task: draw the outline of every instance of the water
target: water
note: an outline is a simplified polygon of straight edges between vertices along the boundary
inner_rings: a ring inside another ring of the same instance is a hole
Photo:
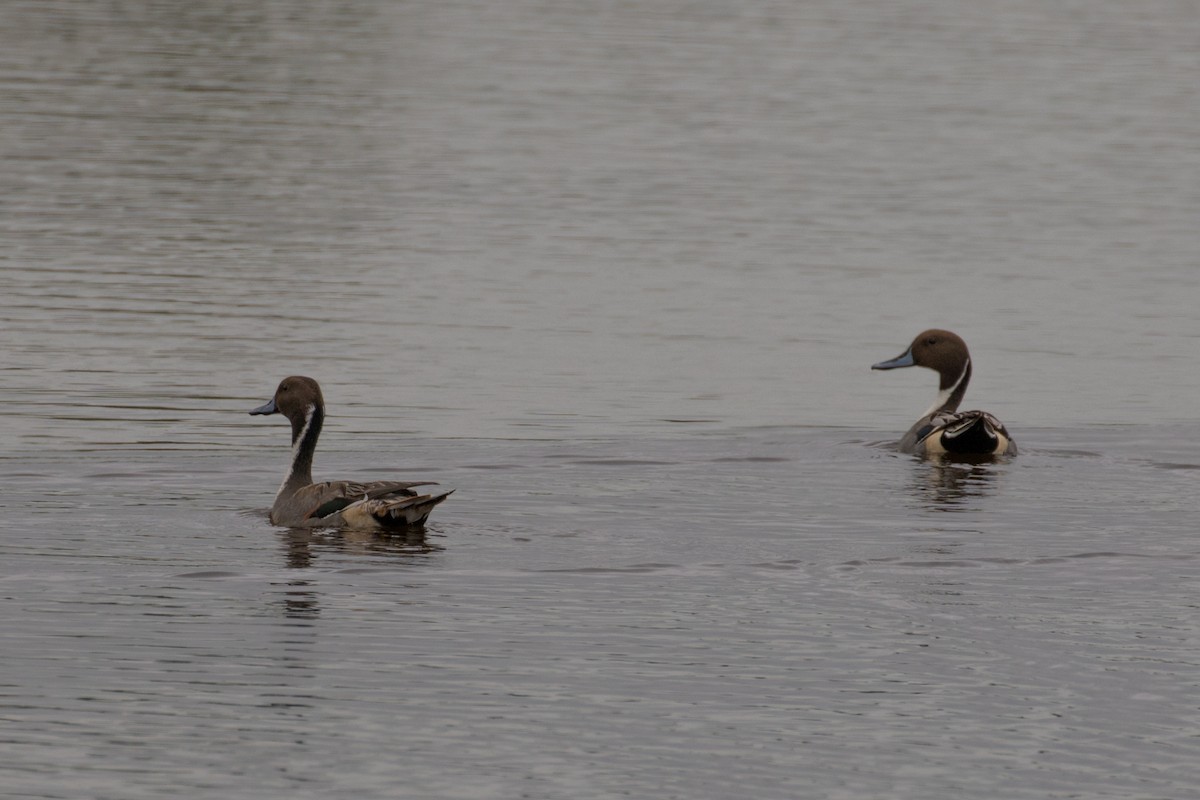
[[[0,580],[0,794],[13,797],[328,797],[1189,798],[1200,790],[1195,512],[1200,274],[1197,16],[1178,3],[642,3],[161,3],[6,2],[0,34],[0,318],[3,322]],[[293,372],[321,380],[331,413],[315,462],[318,476],[429,478],[458,488],[422,536],[387,538],[272,529],[264,516],[288,457],[286,425],[245,415]],[[932,373],[869,371],[932,324],[961,332],[976,362],[967,405],[994,411],[1016,436],[1023,454],[996,465],[935,465],[888,448],[933,397]]]

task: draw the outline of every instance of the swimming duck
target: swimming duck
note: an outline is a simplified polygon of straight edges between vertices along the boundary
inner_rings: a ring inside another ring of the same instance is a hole
[[[977,455],[1016,455],[1017,447],[1004,426],[995,416],[983,411],[957,411],[971,377],[971,360],[966,344],[958,335],[946,330],[932,329],[919,334],[905,352],[896,358],[874,364],[871,369],[882,370],[923,365],[940,374],[939,392],[933,404],[901,439],[898,447],[901,452],[935,455],[946,454]]]
[[[288,527],[339,527],[384,530],[402,530],[422,526],[433,508],[451,494],[453,490],[424,494],[414,491],[412,487],[436,485],[432,482],[376,481],[372,482],[330,481],[314,484],[311,475],[312,459],[325,415],[323,396],[317,382],[310,377],[292,376],[282,380],[271,400],[248,413],[252,415],[282,414],[290,420],[292,428],[292,462],[271,508],[270,519],[273,524]]]

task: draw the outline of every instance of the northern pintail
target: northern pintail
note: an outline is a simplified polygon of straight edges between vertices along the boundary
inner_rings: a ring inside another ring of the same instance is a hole
[[[898,447],[901,452],[936,455],[945,454],[978,455],[1016,455],[1017,447],[1004,426],[995,416],[983,411],[956,411],[966,392],[971,375],[971,359],[963,338],[949,331],[932,329],[919,334],[901,356],[872,365],[872,369],[881,370],[915,366],[923,366],[934,370],[940,374],[939,392],[932,406],[908,431],[900,441]]]
[[[309,377],[293,376],[281,381],[272,400],[248,413],[252,415],[283,414],[292,424],[292,462],[272,506],[269,518],[273,524],[288,527],[340,527],[385,530],[402,530],[423,525],[433,508],[451,494],[453,490],[424,494],[414,491],[412,487],[437,485],[429,481],[414,482],[382,481],[367,482],[333,481],[314,484],[311,475],[312,460],[325,415],[323,396],[317,382]]]

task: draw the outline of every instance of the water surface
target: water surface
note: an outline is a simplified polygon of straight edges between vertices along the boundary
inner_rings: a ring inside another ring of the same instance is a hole
[[[1195,511],[1200,275],[1197,17],[1180,4],[900,3],[391,3],[88,3],[8,2],[0,35],[0,220],[3,536],[0,779],[10,797],[315,797],[1193,797],[1200,788]],[[284,423],[245,415],[293,372],[321,380],[331,413],[315,463],[319,477],[426,477],[458,488],[423,535],[389,538],[272,529],[264,516],[288,458]],[[930,372],[870,373],[933,324],[960,332],[972,347],[975,375],[967,400],[1004,418],[1023,449],[1018,459],[991,464],[925,464],[889,448],[933,396]]]

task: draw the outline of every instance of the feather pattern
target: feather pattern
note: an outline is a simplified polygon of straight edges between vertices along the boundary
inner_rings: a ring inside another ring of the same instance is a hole
[[[291,376],[281,382],[272,400],[249,413],[256,415],[282,413],[292,424],[292,462],[273,504],[270,517],[273,524],[290,527],[347,527],[386,530],[399,530],[423,525],[434,507],[446,499],[454,490],[423,492],[414,487],[437,486],[433,481],[328,481],[314,484],[311,475],[312,458],[325,416],[323,398],[317,381],[303,376]]]
[[[931,329],[918,335],[906,351],[895,358],[873,365],[873,369],[885,370],[914,366],[924,366],[940,373],[939,392],[933,404],[900,440],[898,447],[902,452],[925,454],[984,455],[1016,455],[1017,447],[1004,425],[992,414],[980,410],[956,411],[964,396],[971,377],[971,360],[965,342],[955,334],[946,330]]]

